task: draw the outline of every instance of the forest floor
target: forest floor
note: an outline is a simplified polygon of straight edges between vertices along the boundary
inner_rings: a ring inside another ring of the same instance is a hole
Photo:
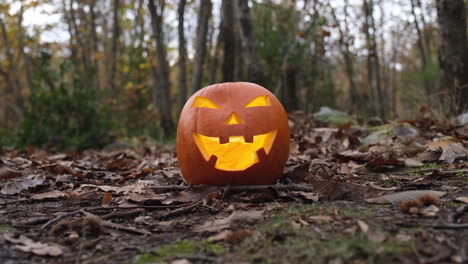
[[[292,139],[289,159],[283,176],[275,186],[247,188],[202,186],[190,187],[183,184],[173,146],[157,147],[145,142],[130,144],[113,144],[102,150],[60,153],[30,148],[26,150],[3,149],[0,154],[0,258],[2,263],[332,263],[468,263],[468,126],[457,126],[425,116],[403,122],[395,122],[376,128],[368,128],[346,124],[338,128],[327,128],[317,124],[310,116],[295,114],[290,116]]]

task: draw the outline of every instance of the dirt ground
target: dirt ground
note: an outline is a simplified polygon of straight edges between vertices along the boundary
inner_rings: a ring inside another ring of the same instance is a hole
[[[434,122],[429,128],[412,121],[420,133],[413,135],[396,123],[392,136],[364,146],[363,141],[372,131],[347,124],[341,127],[320,129],[305,117],[293,117],[291,152],[283,177],[274,186],[240,187],[186,186],[180,174],[173,146],[159,147],[144,141],[112,145],[105,149],[63,153],[30,148],[23,150],[5,149],[0,152],[0,258],[2,263],[468,263],[468,160],[466,128],[461,127],[439,126]]]

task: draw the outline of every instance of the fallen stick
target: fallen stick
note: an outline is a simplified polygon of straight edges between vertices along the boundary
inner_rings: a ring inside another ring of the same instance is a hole
[[[107,220],[103,220],[98,216],[88,212],[82,209],[80,212],[87,216],[93,216],[101,220],[103,225],[111,228],[128,232],[144,235],[151,235],[151,232],[148,231],[144,229],[138,229],[133,227],[127,226],[109,221]]]
[[[425,225],[423,226],[430,227],[437,229],[468,229],[468,224],[438,224],[434,225]]]
[[[314,192],[314,188],[310,185],[294,184],[277,184],[275,185],[244,185],[228,186],[229,191],[237,191],[235,192],[244,191],[259,191],[271,189],[278,191],[295,191]],[[202,188],[206,186],[206,185],[189,186],[171,185],[168,186],[149,186],[152,190],[169,192],[172,191],[182,191],[193,188],[193,189]],[[224,186],[218,186],[221,188]]]

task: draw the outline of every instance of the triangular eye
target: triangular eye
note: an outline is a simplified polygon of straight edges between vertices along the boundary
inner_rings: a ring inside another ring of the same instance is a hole
[[[246,105],[245,104],[245,108],[252,107],[266,106],[270,106],[270,100],[268,95],[262,95],[255,98]]]
[[[192,108],[196,108],[199,107],[204,108],[221,109],[218,105],[209,99],[204,97],[197,96],[194,101],[192,105]]]

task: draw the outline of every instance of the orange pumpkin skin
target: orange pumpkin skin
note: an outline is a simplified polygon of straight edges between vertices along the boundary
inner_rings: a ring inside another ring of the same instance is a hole
[[[177,132],[176,150],[180,168],[185,181],[191,184],[222,185],[251,185],[272,184],[276,182],[281,175],[289,153],[289,129],[287,115],[282,105],[273,94],[266,89],[256,84],[244,82],[234,82],[210,85],[196,92],[186,103],[180,115]]]

